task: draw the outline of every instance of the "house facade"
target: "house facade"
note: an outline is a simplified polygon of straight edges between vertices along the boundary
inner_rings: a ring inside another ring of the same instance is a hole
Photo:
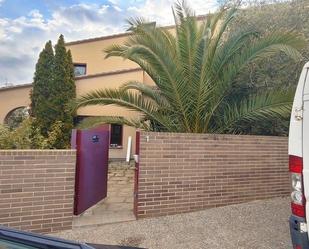
[[[66,48],[71,50],[75,69],[76,83],[76,89],[77,97],[92,90],[103,88],[117,88],[126,82],[132,80],[142,82],[146,84],[151,84],[151,79],[138,65],[128,60],[116,57],[105,59],[105,53],[102,51],[107,47],[113,44],[122,44],[128,37],[128,33],[121,34],[71,42],[66,44]],[[30,100],[29,96],[32,86],[31,84],[22,85],[0,88],[0,123],[5,123],[6,118],[16,109],[30,106]],[[132,137],[132,150],[134,153],[135,135],[135,128],[119,125],[109,125],[110,135],[110,158],[115,159],[124,159],[127,152],[128,137]],[[136,117],[138,113],[116,106],[111,105],[107,106],[91,106],[79,109],[77,113],[77,120],[92,116],[107,116]]]

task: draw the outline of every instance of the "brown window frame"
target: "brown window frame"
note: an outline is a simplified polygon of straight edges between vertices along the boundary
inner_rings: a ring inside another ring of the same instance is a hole
[[[123,144],[124,132],[123,133],[124,129],[124,128],[122,124],[110,124],[110,130],[109,128],[110,134],[110,148],[113,148],[111,149],[115,148],[115,149],[119,148],[123,148]],[[111,144],[112,138],[112,128],[113,130],[112,126],[115,125],[122,127],[121,128],[121,133],[120,144],[117,144],[117,146],[112,146],[112,142]]]
[[[87,75],[87,64],[85,63],[73,63],[74,69],[74,76],[77,77],[81,77]],[[75,67],[77,66],[81,66],[85,67],[85,74],[76,76],[75,73]]]

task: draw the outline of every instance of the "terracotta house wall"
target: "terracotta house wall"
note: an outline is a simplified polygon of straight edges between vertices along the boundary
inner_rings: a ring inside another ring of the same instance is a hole
[[[115,38],[86,43],[80,43],[72,45],[68,45],[67,48],[72,50],[73,62],[87,63],[87,75],[78,77],[75,79],[77,96],[87,93],[92,90],[95,90],[103,88],[117,88],[124,83],[130,81],[135,81],[144,82],[145,74],[136,64],[129,61],[118,58],[110,58],[105,60],[102,50],[106,47],[114,43],[121,43],[126,39],[127,35],[124,35],[119,38]],[[32,87],[30,84],[22,87],[16,87],[4,89],[0,89],[0,123],[3,123],[6,116],[9,112],[18,107],[30,105],[30,92]],[[78,115],[89,116],[118,116],[130,118],[138,117],[138,114],[121,107],[111,105],[109,106],[91,106],[79,109],[77,113]],[[135,129],[130,127],[124,126],[123,131],[123,143],[122,147],[117,149],[111,148],[109,155],[110,159],[119,159],[124,160],[127,152],[128,137],[132,136],[132,144],[135,144]]]
[[[8,113],[13,110],[19,107],[26,107],[30,105],[30,93],[31,87],[32,86],[29,85],[15,88],[0,89],[0,124],[4,124],[3,123]]]

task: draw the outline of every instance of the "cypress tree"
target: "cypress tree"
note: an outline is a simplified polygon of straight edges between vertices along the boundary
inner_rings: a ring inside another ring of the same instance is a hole
[[[55,54],[54,52],[51,41],[47,42],[39,57],[36,68],[33,85],[33,89],[31,93],[31,113],[35,120],[34,125],[47,140],[52,136],[51,141],[47,141],[51,149],[55,148],[59,149],[68,147],[70,143],[70,138],[71,130],[73,127],[73,121],[74,115],[68,110],[67,105],[76,95],[74,77],[74,68],[72,60],[72,56],[70,51],[66,51],[64,39],[63,35],[61,35],[55,47]]]
[[[64,38],[61,34],[55,47],[55,57],[54,64],[53,81],[53,85],[50,93],[50,97],[52,107],[55,113],[55,121],[62,121],[62,136],[55,140],[53,147],[58,148],[64,148],[69,146],[70,140],[71,129],[73,128],[73,121],[74,115],[68,110],[67,105],[75,96],[75,92],[74,71],[71,53],[66,51]]]
[[[66,68],[68,75],[68,94],[70,99],[72,99],[76,97],[76,88],[75,81],[74,68],[72,56],[70,49],[69,51],[68,49],[67,54],[67,68]]]
[[[52,87],[53,83],[54,56],[53,48],[51,41],[48,41],[39,56],[34,76],[33,84],[33,88],[30,95],[31,103],[31,115],[36,119],[35,125],[39,127],[40,132],[45,136],[46,136],[53,122],[52,110],[49,103],[50,97],[50,91]]]

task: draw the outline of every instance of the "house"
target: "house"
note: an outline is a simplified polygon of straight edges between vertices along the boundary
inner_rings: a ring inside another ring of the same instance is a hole
[[[142,82],[146,84],[151,84],[151,80],[138,65],[128,60],[127,61],[116,57],[105,59],[104,48],[114,44],[122,44],[130,34],[126,33],[71,42],[66,44],[67,49],[71,50],[73,59],[76,79],[76,90],[77,96],[99,88],[117,88],[124,83],[131,80]],[[30,105],[29,93],[33,85],[29,84],[0,88],[0,123],[5,123],[6,118],[16,109],[26,107]],[[110,158],[115,159],[123,159],[126,157],[128,137],[132,136],[132,145],[134,145],[135,137],[135,128],[115,124],[109,125],[110,135]],[[81,120],[86,117],[93,116],[111,116],[134,117],[138,114],[123,108],[115,106],[89,106],[78,110],[77,115],[77,120]]]
[[[92,90],[103,88],[117,88],[126,82],[132,80],[142,82],[145,84],[153,84],[151,78],[136,64],[128,60],[124,60],[119,57],[113,57],[106,59],[103,50],[113,44],[120,44],[124,43],[130,34],[129,32],[119,34],[70,42],[66,44],[66,48],[71,50],[74,64],[76,89],[77,97]],[[30,102],[29,94],[32,87],[31,83],[14,86],[0,88],[0,123],[5,123],[6,118],[15,110],[19,108],[23,108],[29,106]],[[109,153],[111,159],[124,159],[126,155],[128,137],[131,136],[133,146],[135,143],[135,128],[119,125],[109,125],[110,135],[110,142],[111,148]],[[108,105],[110,106],[90,106],[77,110],[77,120],[81,120],[86,117],[93,116],[109,116],[134,117],[138,114],[124,108]],[[173,33],[175,33],[174,26],[168,26],[164,27]],[[205,16],[199,16],[198,21],[205,20]]]

